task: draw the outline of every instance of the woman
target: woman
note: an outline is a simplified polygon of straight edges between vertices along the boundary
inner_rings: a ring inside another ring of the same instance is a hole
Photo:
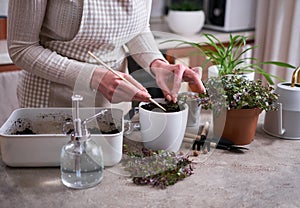
[[[151,0],[22,0],[9,0],[8,30],[8,47],[11,58],[15,64],[24,70],[18,88],[18,96],[21,107],[63,107],[71,106],[71,96],[76,93],[84,96],[87,105],[107,107],[112,103],[135,100],[142,101],[148,101],[150,96],[145,89],[127,73],[126,55],[128,51],[139,65],[155,76],[158,85],[163,91],[165,98],[176,103],[180,83],[182,79],[196,85],[199,92],[204,92],[204,88],[198,74],[193,70],[181,65],[173,65],[168,63],[159,51],[149,27],[149,20],[151,5]],[[88,51],[90,51],[132,82],[136,87],[131,86],[103,67],[97,64],[93,58],[88,55]],[[171,88],[166,82],[171,76],[174,81]]]

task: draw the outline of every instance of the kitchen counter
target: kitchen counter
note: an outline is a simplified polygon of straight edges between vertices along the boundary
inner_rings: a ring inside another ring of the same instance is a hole
[[[205,29],[201,29],[197,34],[188,36],[179,35],[174,33],[170,30],[166,21],[162,18],[153,18],[150,22],[151,31],[152,31],[156,40],[158,46],[160,50],[164,50],[183,47],[187,47],[187,45],[184,45],[178,46],[178,42],[169,42],[163,43],[164,41],[171,40],[182,40],[194,42],[207,42],[206,38],[201,34],[204,33],[209,33],[215,35],[220,41],[224,43],[229,41],[229,34],[231,33],[213,30]],[[254,36],[255,32],[254,30],[249,30],[251,31],[242,31],[232,32],[233,35],[242,35],[254,40]]]
[[[0,159],[0,205],[4,208],[21,208],[60,207],[66,208],[109,207],[113,208],[124,207],[163,207],[167,208],[220,207],[230,208],[235,207],[256,207],[272,208],[277,207],[286,208],[300,207],[300,141],[292,140],[283,140],[267,135],[262,129],[263,114],[261,114],[254,142],[246,146],[250,149],[243,154],[230,153],[222,150],[213,150],[208,154],[201,154],[195,158],[194,174],[180,182],[163,190],[145,186],[134,185],[129,178],[120,172],[118,166],[105,169],[103,181],[94,188],[79,190],[68,189],[60,182],[60,168],[8,168]],[[205,110],[201,115],[201,122],[209,120],[210,116]],[[186,147],[187,143],[182,144]]]

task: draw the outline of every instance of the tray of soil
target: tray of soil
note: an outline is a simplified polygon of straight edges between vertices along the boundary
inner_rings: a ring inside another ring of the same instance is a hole
[[[56,166],[60,166],[60,154],[62,146],[70,141],[70,135],[63,134],[63,126],[67,121],[72,122],[72,108],[22,108],[14,111],[0,129],[1,152],[3,161],[6,165],[16,167],[31,167]],[[119,109],[110,108],[80,108],[80,116],[82,120],[88,118],[105,109],[105,113],[98,116],[86,125],[91,133],[91,138],[102,147],[104,162],[104,166],[112,166],[120,162],[122,156],[123,134],[124,128],[123,111]]]

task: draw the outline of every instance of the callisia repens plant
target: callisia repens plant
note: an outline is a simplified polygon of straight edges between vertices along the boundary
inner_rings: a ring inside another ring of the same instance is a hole
[[[243,77],[234,75],[232,76],[215,77],[208,80],[205,84],[207,90],[207,94],[200,95],[202,107],[205,109],[212,109],[215,111],[220,111],[223,109],[231,110],[229,109],[247,109],[258,108],[262,110],[269,111],[276,110],[276,102],[278,99],[278,94],[274,93],[274,87],[268,84],[263,84],[261,80],[251,81]]]

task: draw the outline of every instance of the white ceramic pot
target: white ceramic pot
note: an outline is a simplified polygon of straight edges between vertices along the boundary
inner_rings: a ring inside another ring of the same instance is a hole
[[[145,147],[154,150],[166,150],[176,152],[179,150],[183,140],[186,128],[188,115],[188,107],[185,103],[182,110],[178,112],[162,112],[150,111],[140,107],[145,104],[147,104],[142,101],[139,106],[139,114],[141,131],[142,137],[142,141]],[[164,102],[164,99],[157,99],[157,102],[162,103]]]
[[[213,65],[209,67],[208,68],[208,78],[217,77],[218,77],[219,66],[217,65]],[[241,76],[247,79],[252,81],[253,79],[254,81],[255,76],[255,72],[248,72],[250,73],[245,73],[237,76]]]
[[[213,66],[209,66],[208,69],[208,78],[217,77],[218,77],[219,66],[217,65],[211,65]]]
[[[276,88],[275,92],[279,94],[278,105],[278,111],[271,111],[266,113],[263,128],[265,132],[269,134],[280,138],[289,139],[300,139],[300,104],[299,106],[300,100],[300,84],[296,84],[293,88],[290,83],[284,82],[286,83],[279,83]]]
[[[201,30],[204,24],[205,18],[205,16],[204,11],[200,10],[201,11],[181,11],[169,10],[169,12],[167,18],[168,25],[172,31],[178,34],[183,35],[191,35],[195,34]]]

